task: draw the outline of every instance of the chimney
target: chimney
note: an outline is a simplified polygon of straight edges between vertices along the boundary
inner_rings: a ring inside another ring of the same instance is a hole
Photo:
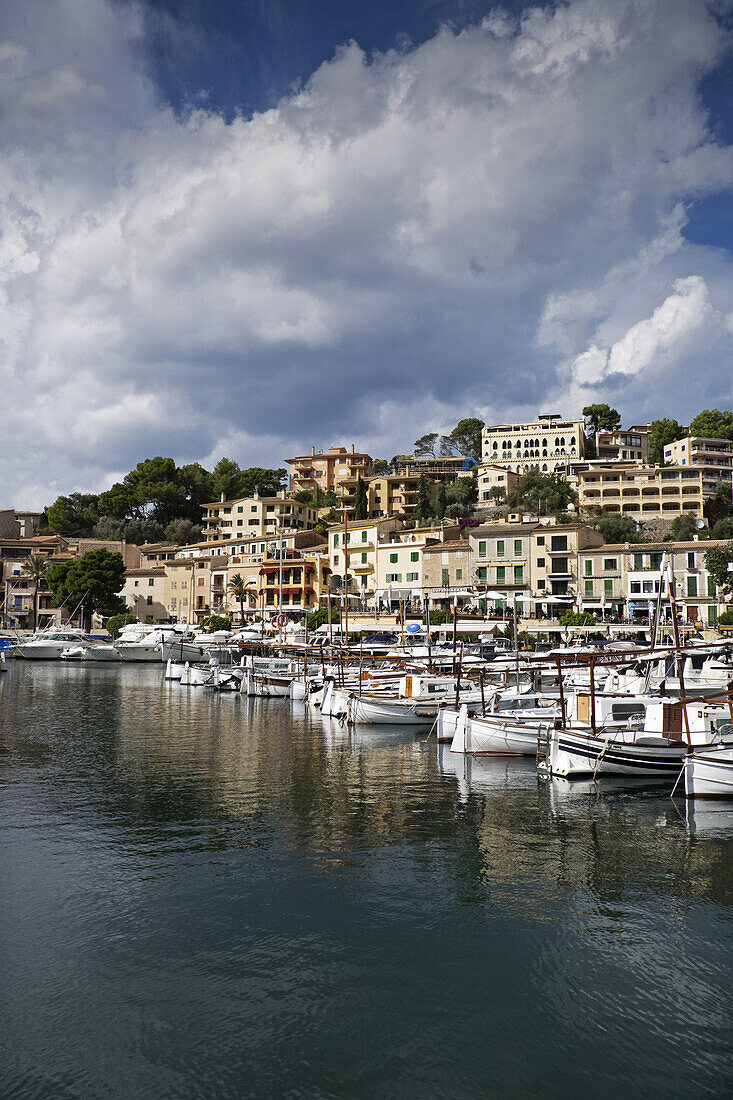
[[[316,446],[312,445],[311,450],[311,455],[314,456],[315,456],[315,447]]]
[[[220,502],[224,503],[226,499],[226,495],[224,491],[223,490],[220,495]]]
[[[355,446],[352,442],[351,449],[351,453],[354,454],[355,452]]]

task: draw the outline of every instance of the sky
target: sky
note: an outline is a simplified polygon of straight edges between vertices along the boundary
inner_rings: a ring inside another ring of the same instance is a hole
[[[465,415],[497,423],[609,401],[629,424],[667,415],[684,422],[704,407],[733,408],[733,0],[575,0],[555,5],[492,4],[466,0],[54,0],[0,0],[0,390],[3,405],[0,507],[41,508],[61,493],[104,490],[143,458],[159,454],[212,466],[222,454],[248,465],[277,466],[305,449],[352,443],[380,458],[406,451],[426,431],[447,432]]]

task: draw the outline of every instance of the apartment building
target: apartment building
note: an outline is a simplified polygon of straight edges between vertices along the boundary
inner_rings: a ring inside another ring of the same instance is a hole
[[[578,570],[578,589],[579,603],[582,610],[598,615],[607,614],[620,617],[624,616],[628,595],[626,576],[626,553],[629,547],[622,544],[604,544],[603,546],[586,548],[579,553]]]
[[[74,556],[67,541],[57,534],[42,536],[33,536],[28,538],[14,537],[0,540],[0,623],[7,627],[29,627],[32,623],[34,595],[34,583],[23,575],[23,566],[31,554],[38,554],[53,562],[66,561]],[[37,604],[38,614],[37,625],[39,629],[58,624],[67,618],[71,610],[56,609],[52,603],[50,590],[42,585],[38,590]]]
[[[580,594],[579,557],[582,551],[602,546],[603,538],[598,532],[582,524],[544,525],[535,529],[531,538],[530,567],[534,596],[539,607],[552,605],[543,605],[543,597],[576,597]]]
[[[600,430],[595,437],[596,456],[598,460],[615,461],[633,461],[643,465],[648,464],[650,451],[649,430],[647,425],[623,429],[616,429],[612,431]]]
[[[303,556],[296,550],[278,550],[267,552],[259,571],[261,580],[258,595],[260,607],[267,612],[311,612],[319,607],[323,597],[328,596],[331,571],[327,558],[323,555]]]
[[[504,498],[508,495],[521,479],[521,475],[503,466],[490,463],[482,462],[477,468],[478,504],[495,503],[498,494],[491,491],[499,490]]]
[[[375,598],[377,573],[377,547],[402,526],[399,519],[392,517],[350,522],[346,536],[346,542],[343,528],[334,527],[328,531],[328,553],[331,570],[331,587],[334,592],[343,591],[344,567],[344,549],[346,545],[348,559],[349,585],[348,591],[365,602],[370,602]]]
[[[424,551],[437,542],[439,532],[435,529],[396,532],[378,543],[376,555],[376,599],[378,606],[390,608],[395,603],[409,601],[417,604],[422,601]]]
[[[153,623],[169,622],[171,617],[169,587],[169,579],[165,566],[161,564],[126,570],[125,584],[121,594],[126,606],[128,613],[135,615],[140,622]]]
[[[668,465],[692,467],[702,472],[703,486],[703,493],[706,499],[714,493],[720,481],[730,482],[733,476],[733,442],[726,439],[687,436],[664,447],[664,460]]]
[[[703,513],[704,493],[702,469],[683,466],[659,467],[637,467],[622,463],[602,468],[592,467],[578,472],[578,491],[580,511],[587,514],[621,513],[635,520],[654,519],[671,519],[683,513],[700,518]]]
[[[705,553],[709,546],[726,544],[724,542],[691,542],[643,544],[629,548],[626,555],[627,607],[629,617],[648,614],[650,602],[655,600],[660,588],[662,558],[665,551],[673,567],[677,602],[682,614],[683,621],[708,627],[715,627],[720,607],[720,600],[715,580],[707,572],[705,565]]]
[[[269,537],[276,535],[280,530],[313,530],[317,521],[316,509],[286,497],[282,491],[273,497],[260,497],[256,492],[253,496],[235,500],[225,500],[203,504],[203,532],[206,540],[211,543],[244,538],[248,536]]]
[[[403,473],[382,475],[367,479],[365,483],[367,498],[367,514],[370,519],[390,516],[405,517],[413,513],[417,505],[421,473],[408,471]],[[344,509],[348,515],[353,514],[356,500],[357,479],[344,479],[338,489]],[[440,490],[440,485],[436,480],[428,479],[428,489],[431,501],[436,499]]]
[[[367,476],[371,473],[372,458],[364,452],[357,452],[352,444],[350,450],[341,446],[333,446],[326,450],[317,451],[312,446],[310,455],[301,456],[285,460],[289,470],[289,486],[291,490],[310,490],[335,491],[343,480]]]
[[[528,609],[531,592],[531,537],[539,524],[518,522],[502,524],[486,524],[469,530],[468,538],[473,565],[471,576],[466,578],[467,583],[477,587],[479,594],[483,591],[489,603],[500,610],[509,596],[525,597],[525,604]]]
[[[449,541],[436,541],[424,546],[422,553],[423,571],[422,580],[423,590],[428,596],[432,605],[437,608],[446,609],[456,600],[460,605],[476,597],[474,587],[474,563],[470,542],[466,537]]]
[[[482,432],[482,462],[503,466],[521,475],[534,466],[547,474],[559,468],[563,468],[571,461],[583,458],[585,451],[585,424],[583,418],[565,419],[556,414],[539,415],[537,420],[532,422],[485,426]]]
[[[713,577],[708,574],[705,565],[705,552],[709,547],[726,543],[692,541],[674,543],[610,544],[582,551],[579,555],[581,605],[583,610],[602,616],[608,613],[628,620],[647,619],[661,590],[663,554],[672,562],[675,580],[677,605],[683,621],[706,628],[715,626],[719,613],[726,605]],[[669,618],[669,609],[666,603],[664,617]]]
[[[15,509],[0,509],[0,539],[27,538],[33,537],[39,534],[43,516],[42,512],[19,511]]]

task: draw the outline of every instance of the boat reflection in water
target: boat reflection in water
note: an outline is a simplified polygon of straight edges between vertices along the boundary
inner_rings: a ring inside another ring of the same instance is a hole
[[[730,800],[711,801],[703,801],[688,799],[686,803],[686,816],[687,824],[691,837],[700,838],[733,839],[733,805]]]

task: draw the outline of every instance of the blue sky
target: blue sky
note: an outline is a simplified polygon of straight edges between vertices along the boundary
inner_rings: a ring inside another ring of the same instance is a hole
[[[446,431],[465,414],[496,421],[608,399],[633,423],[664,414],[683,420],[706,405],[733,406],[732,5],[698,0],[574,0],[558,6],[461,2],[350,3],[207,0],[0,0],[3,170],[0,178],[0,369],[7,403],[3,497],[17,506],[38,505],[74,489],[101,489],[147,454],[212,462],[225,452],[245,464],[274,465],[305,447],[351,441],[387,458],[427,430]]]

